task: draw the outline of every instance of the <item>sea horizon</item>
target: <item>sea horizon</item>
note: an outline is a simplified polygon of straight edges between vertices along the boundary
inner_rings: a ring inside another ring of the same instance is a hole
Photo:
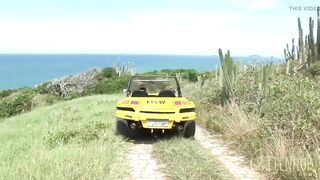
[[[112,67],[114,63],[118,61],[122,63],[133,62],[135,66],[135,73],[141,73],[149,71],[167,69],[194,69],[200,72],[205,71],[212,71],[216,69],[219,64],[219,57],[216,55],[184,55],[174,54],[176,55],[168,54],[94,54],[78,53],[44,54],[27,53],[15,54],[8,53],[6,54],[0,54],[0,90],[27,87],[31,87],[37,84],[57,78],[66,76],[75,75],[88,70],[96,68],[101,69],[107,67]],[[250,57],[234,57],[234,59],[242,59],[246,63],[250,62]]]

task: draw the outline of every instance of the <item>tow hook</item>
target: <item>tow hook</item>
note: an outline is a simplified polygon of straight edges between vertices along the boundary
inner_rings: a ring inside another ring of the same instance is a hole
[[[179,132],[183,130],[183,126],[182,125],[178,125],[177,128],[177,129]]]
[[[130,125],[131,129],[135,130],[137,126],[137,124],[135,123],[133,123]]]

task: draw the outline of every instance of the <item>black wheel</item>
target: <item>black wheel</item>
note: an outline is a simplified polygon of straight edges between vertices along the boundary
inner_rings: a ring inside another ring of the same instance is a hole
[[[195,133],[196,125],[195,126],[195,121],[189,121],[185,122],[185,123],[183,131],[183,137],[187,138],[194,137]]]
[[[120,119],[116,119],[116,134],[119,135],[126,137],[128,137],[128,132],[129,128],[128,123],[126,120]]]
[[[116,122],[116,134],[119,135],[123,136],[124,137],[132,139],[136,137],[138,133],[137,129],[133,130],[132,128],[131,130],[130,124],[127,120],[119,119],[117,119]]]

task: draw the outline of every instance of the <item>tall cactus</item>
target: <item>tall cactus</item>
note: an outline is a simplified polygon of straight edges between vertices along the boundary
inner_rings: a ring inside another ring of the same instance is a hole
[[[298,20],[298,25],[299,37],[299,41],[298,45],[299,49],[299,55],[298,59],[301,65],[302,64],[305,62],[305,56],[304,45],[303,34],[303,30],[301,26],[301,22],[299,17]]]
[[[285,59],[286,61],[291,60],[295,60],[296,58],[295,51],[295,47],[294,38],[292,38],[292,46],[290,51],[289,46],[289,44],[287,44],[286,48],[288,49],[284,49],[284,53]]]
[[[317,56],[317,60],[320,61],[320,7],[318,7],[317,10],[317,35],[316,48],[317,52],[316,50],[317,54],[316,54]]]
[[[308,68],[311,62],[312,57],[311,54],[311,49],[309,45],[310,45],[309,42],[309,36],[307,35],[306,34],[305,39],[304,51],[305,53],[305,61],[303,63],[305,66],[305,68]]]
[[[225,102],[229,102],[227,101],[232,100],[235,98],[235,71],[236,69],[230,54],[230,51],[227,52],[224,57],[222,50],[220,49],[219,48],[219,53],[221,68],[223,76],[223,82],[222,86],[223,94],[223,99],[221,99]]]
[[[309,34],[305,36],[303,34],[303,30],[301,26],[301,21],[299,17],[298,20],[298,30],[299,34],[298,45],[296,48],[297,54],[297,58],[300,64],[299,68],[296,69],[299,70],[303,68],[307,69],[311,64],[315,63],[320,60],[320,7],[318,7],[317,10],[317,37],[315,41],[314,30],[314,21],[310,16],[309,21]],[[284,56],[286,60],[293,59],[294,55],[293,54],[295,49],[294,44],[294,40],[292,43],[292,47],[291,52],[290,52],[288,43],[284,51]]]
[[[309,56],[309,66],[310,64],[311,63],[315,63],[316,59],[317,59],[315,43],[313,30],[314,28],[314,22],[310,16],[309,21],[309,30],[308,41],[309,51],[310,49]]]
[[[295,47],[294,38],[292,38],[292,46],[291,53],[293,61],[295,58],[296,60]]]
[[[261,94],[258,98],[258,107],[259,111],[260,111],[263,105],[264,99],[268,97],[269,89],[268,83],[268,79],[271,75],[271,73],[273,65],[271,64],[267,64],[262,66],[262,71],[261,76],[262,76],[260,84],[259,82],[259,86],[260,94]],[[290,63],[292,61],[287,61],[287,63]]]

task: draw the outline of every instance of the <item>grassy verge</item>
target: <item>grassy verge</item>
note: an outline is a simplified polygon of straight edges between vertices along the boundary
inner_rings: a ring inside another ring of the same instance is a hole
[[[164,171],[168,179],[231,179],[230,175],[226,173],[226,171],[222,169],[220,165],[216,163],[214,159],[208,154],[210,153],[203,149],[199,143],[193,140],[181,138],[173,138],[166,140],[162,140],[156,143],[154,147],[154,156],[158,158],[166,167]]]
[[[219,78],[209,80],[202,84],[186,84],[183,92],[187,92],[187,96],[197,101],[198,118],[198,122],[208,129],[215,133],[220,133],[233,144],[235,149],[240,153],[246,156],[249,162],[253,162],[254,167],[258,170],[264,173],[271,179],[320,179],[320,153],[319,112],[320,103],[319,79],[307,77],[301,74],[291,75],[282,74],[281,66],[275,65],[248,69],[242,69],[236,75],[238,80],[234,82],[236,95],[232,101],[225,103],[223,93],[223,89],[219,84]]]
[[[127,176],[125,161],[125,142],[114,135],[114,123],[113,119],[114,105],[121,95],[95,96],[81,98],[56,104],[52,106],[40,108],[31,112],[16,116],[8,119],[0,123],[0,179],[122,179]]]
[[[224,107],[214,106],[202,106],[202,109],[198,112],[200,121],[201,124],[213,133],[221,133],[227,141],[232,143],[237,151],[247,157],[249,163],[257,170],[264,173],[268,177],[271,179],[319,179],[320,164],[319,161],[320,154],[318,150],[310,151],[306,150],[302,145],[310,142],[300,142],[302,146],[298,146],[295,137],[289,137],[284,134],[283,130],[271,128],[269,124],[265,120],[253,115],[246,114],[244,111],[237,107],[231,106]]]

